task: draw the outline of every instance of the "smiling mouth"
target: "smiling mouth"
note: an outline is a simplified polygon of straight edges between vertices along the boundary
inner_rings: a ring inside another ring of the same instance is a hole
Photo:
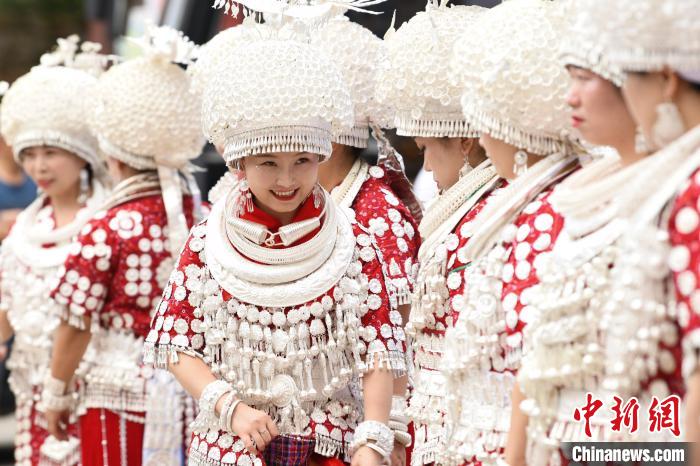
[[[270,191],[273,195],[273,196],[279,200],[283,201],[287,201],[291,200],[295,197],[298,190],[299,189],[293,189],[295,190],[281,191],[272,190]]]

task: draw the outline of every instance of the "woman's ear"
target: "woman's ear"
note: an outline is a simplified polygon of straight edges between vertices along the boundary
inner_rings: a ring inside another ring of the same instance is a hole
[[[667,66],[665,66],[663,70],[660,72],[663,83],[663,96],[666,102],[674,101],[677,96],[679,91],[681,78],[679,77],[677,73]]]
[[[461,152],[464,157],[468,157],[471,152],[476,144],[478,144],[478,140],[475,138],[464,138],[464,137],[460,139],[460,146]]]

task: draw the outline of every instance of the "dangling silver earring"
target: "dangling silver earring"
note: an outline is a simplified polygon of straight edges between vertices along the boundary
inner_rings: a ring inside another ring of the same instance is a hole
[[[249,184],[245,178],[240,181],[239,185],[239,189],[241,193],[239,208],[239,215],[243,214],[244,210],[250,213],[253,212],[254,208],[252,198],[252,194],[249,188]]]
[[[459,179],[461,179],[465,176],[470,172],[471,172],[473,168],[470,164],[468,158],[469,157],[465,157],[464,162],[462,166],[459,171]]]
[[[323,198],[323,192],[321,187],[318,183],[314,186],[313,193],[313,200],[314,206],[316,209],[320,208],[321,203]]]
[[[652,139],[657,148],[662,148],[679,138],[685,131],[685,126],[677,106],[672,102],[664,102],[657,105],[656,110],[657,117],[652,128]]]
[[[651,149],[645,136],[640,127],[637,127],[635,137],[635,152],[638,154],[643,154],[650,153]]]
[[[517,177],[527,172],[528,168],[528,153],[523,150],[519,150],[514,154],[514,159],[513,174]]]
[[[83,168],[80,172],[80,192],[77,201],[80,204],[84,204],[87,202],[89,193],[90,185],[90,178],[89,173],[87,168]]]

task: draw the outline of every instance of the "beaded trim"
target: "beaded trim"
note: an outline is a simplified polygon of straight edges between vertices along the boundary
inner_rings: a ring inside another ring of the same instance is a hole
[[[462,107],[465,115],[474,127],[481,131],[489,134],[495,138],[530,152],[540,155],[546,155],[565,151],[566,142],[559,137],[549,134],[537,133],[517,127],[511,122],[506,121],[503,117],[497,117],[479,108],[484,105],[479,105],[469,100],[471,95],[465,94],[462,98]]]
[[[224,158],[228,165],[232,165],[234,161],[250,156],[279,152],[307,152],[321,155],[324,160],[330,156],[332,151],[330,127],[280,125],[256,129],[228,136],[225,143]]]
[[[480,133],[467,121],[461,113],[431,113],[423,111],[421,117],[415,119],[409,112],[397,112],[395,119],[396,130],[398,135],[412,137],[479,137]]]
[[[589,70],[611,82],[617,87],[621,87],[624,82],[625,76],[622,71],[610,63],[606,56],[602,52],[590,49],[586,54],[584,50],[576,49],[573,44],[565,48],[561,56],[561,60],[564,66],[572,66]]]
[[[369,137],[369,126],[368,122],[362,123],[357,122],[350,130],[343,130],[333,131],[333,135],[332,142],[340,144],[364,149],[368,147]]]
[[[359,157],[353,164],[350,171],[341,184],[335,187],[331,192],[331,196],[333,200],[338,206],[350,208],[356,197],[366,180],[369,172],[369,164]]]
[[[98,155],[96,147],[83,139],[60,131],[52,130],[33,130],[20,133],[15,139],[12,148],[15,160],[20,163],[20,155],[23,150],[31,147],[42,146],[54,146],[68,151],[77,155],[90,164],[96,177],[102,177],[105,173],[104,165]]]
[[[616,64],[625,71],[641,72],[646,71],[658,71],[668,66],[676,70],[695,70],[700,69],[700,56],[697,50],[690,51],[690,50],[683,51],[675,49],[669,49],[647,50],[643,48],[630,48],[617,50],[611,47],[609,53],[610,61]]]
[[[422,238],[426,240],[439,228],[459,210],[461,206],[477,192],[489,182],[494,180],[497,176],[495,168],[487,159],[460,179],[455,184],[440,195],[424,216],[419,226],[419,231]],[[461,217],[455,219],[449,228],[454,228],[461,218]]]
[[[88,368],[84,378],[85,383],[80,392],[80,403],[79,408],[100,408],[118,411],[128,411],[142,413],[146,410],[147,402],[146,381],[141,362],[142,349],[144,345],[144,339],[127,333],[103,329],[98,338],[93,338],[95,351],[87,353],[84,360]],[[100,320],[93,319],[93,325]]]

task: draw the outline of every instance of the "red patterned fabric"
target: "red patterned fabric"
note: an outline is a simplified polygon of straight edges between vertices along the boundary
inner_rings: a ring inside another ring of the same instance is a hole
[[[502,304],[506,313],[506,329],[507,337],[504,356],[515,361],[519,360],[522,349],[522,332],[525,325],[532,317],[531,309],[524,306],[521,299],[524,292],[539,282],[535,265],[536,258],[544,252],[551,251],[564,226],[564,219],[561,214],[555,211],[549,201],[553,187],[544,191],[532,202],[524,208],[522,212],[513,223],[516,228],[515,238],[509,246],[511,251],[504,265],[502,275],[503,280],[502,299]]]
[[[528,290],[539,283],[535,265],[539,255],[551,250],[564,226],[564,219],[548,202],[554,186],[550,186],[524,207],[519,215],[506,228],[514,230],[514,237],[512,241],[501,245],[506,254],[501,273],[501,304],[505,317],[506,326],[499,335],[492,336],[503,342],[500,356],[491,356],[491,367],[483,377],[484,386],[498,380],[500,385],[491,387],[491,395],[480,395],[486,399],[495,395],[497,399],[501,397],[510,397],[513,377],[520,365],[523,339],[522,331],[528,321],[532,316],[532,310],[523,304]],[[473,441],[483,442],[487,438],[501,439],[490,442],[500,444],[497,448],[484,447],[484,453],[502,455],[507,429],[503,429],[503,422],[510,419],[510,406],[498,407],[493,406],[490,414],[498,427],[491,430],[481,427],[476,427],[481,438]],[[461,466],[479,466],[483,463],[475,457],[470,460],[463,462]],[[500,367],[496,367],[495,358],[500,361]]]
[[[51,296],[66,308],[70,316],[91,318],[94,326],[128,332],[144,338],[149,329],[152,309],[158,304],[161,293],[174,264],[167,247],[168,241],[164,231],[166,223],[166,215],[162,197],[158,194],[130,201],[99,213],[83,228],[64,266],[59,282]],[[186,195],[183,206],[188,224],[192,224],[192,198]]]
[[[386,178],[383,170],[378,167],[370,167],[370,175],[363,185],[352,203],[357,222],[368,231],[372,233],[381,254],[380,261],[393,290],[390,294],[390,298],[397,300],[397,305],[401,301],[408,299],[408,294],[412,293],[417,269],[417,263],[416,259],[420,243],[417,224],[407,207],[398,198],[387,184]]]
[[[129,425],[125,452],[119,453],[118,416],[122,413],[139,413],[142,417],[147,405],[146,381],[153,375],[153,369],[142,364],[143,339],[149,328],[152,312],[158,304],[162,290],[174,265],[167,237],[167,216],[161,194],[156,194],[128,201],[97,213],[85,226],[74,243],[52,294],[53,299],[63,308],[62,318],[70,324],[81,328],[85,327],[85,317],[90,318],[90,330],[95,334],[91,343],[92,347],[84,354],[83,365],[87,368],[80,403],[88,412],[81,420],[81,442],[83,446],[84,465],[102,464],[101,435],[98,410],[107,411],[110,464],[118,464],[119,454],[124,454],[129,460],[128,465],[141,463],[144,425]],[[189,226],[193,220],[193,201],[191,195],[183,198],[183,210]]]
[[[308,463],[313,453],[315,443],[314,439],[310,437],[288,436],[283,435],[275,438],[266,448],[263,453],[263,458],[266,466],[306,466]]]
[[[697,171],[688,181],[673,203],[668,228],[672,249],[668,259],[672,272],[677,310],[677,320],[674,324],[678,326],[680,338],[676,345],[665,348],[673,353],[676,363],[676,369],[668,381],[670,392],[684,396],[685,388],[680,376],[688,377],[697,371],[700,354],[700,171]]]
[[[82,466],[100,466],[117,465],[142,466],[142,453],[144,426],[143,422],[133,422],[129,420],[122,420],[119,414],[111,410],[91,408],[80,418]],[[143,413],[127,412],[127,415],[143,418]]]
[[[671,308],[670,315],[657,320],[653,328],[630,321],[631,327],[661,335],[653,345],[658,345],[658,353],[656,348],[646,348],[647,352],[654,350],[654,359],[647,359],[645,365],[654,369],[646,372],[639,382],[641,386],[631,395],[624,395],[626,388],[621,388],[622,393],[612,390],[614,394],[626,397],[634,396],[640,403],[638,415],[639,429],[632,435],[625,426],[615,434],[613,423],[606,420],[606,414],[613,411],[613,405],[606,394],[609,390],[599,382],[590,384],[586,389],[594,394],[592,399],[603,403],[592,419],[597,421],[593,429],[602,427],[602,431],[594,431],[594,438],[618,435],[621,441],[663,441],[651,436],[648,428],[649,400],[652,395],[662,398],[668,395],[684,396],[685,388],[682,373],[687,376],[696,369],[700,344],[700,320],[697,313],[700,309],[697,292],[698,268],[700,264],[700,235],[699,222],[700,178],[696,173],[669,206],[669,224],[659,224],[662,230],[668,228],[670,247],[668,258],[674,288],[663,291],[673,293],[673,297],[655,296],[651,299],[670,304],[675,300],[677,313]],[[515,312],[507,321],[509,349],[513,349],[520,344],[523,328],[533,316],[527,304],[523,306],[513,295],[524,296],[516,289],[521,286],[526,289],[537,282],[530,284],[529,278],[516,277],[512,268],[503,274],[513,275],[509,291],[504,290],[504,304],[512,305]],[[571,423],[582,430],[567,431],[564,435],[579,436],[574,440],[591,441],[583,431],[585,421],[576,419],[573,411],[561,416],[572,416],[573,421],[565,417],[555,418],[548,427],[550,438],[565,433],[560,429],[557,433],[557,427]],[[573,464],[562,447],[557,453],[555,449],[547,460],[551,466]],[[576,407],[581,410],[587,404],[585,390],[564,387],[557,395],[563,399],[566,395],[565,388],[577,395],[580,390],[580,404]],[[637,230],[630,232],[635,241],[634,246],[643,257],[646,252]],[[552,213],[546,196],[534,216],[545,215]],[[534,251],[539,241],[532,236],[533,228],[527,239]],[[621,255],[617,262],[611,262],[613,267],[630,257]],[[552,223],[552,231],[560,231],[556,217]],[[604,348],[603,354],[615,354],[615,348]],[[625,398],[621,400],[623,406],[633,398]],[[541,446],[530,439],[532,444],[546,452]],[[618,244],[627,247],[627,242],[618,240]],[[642,353],[637,360],[642,362],[646,356]],[[606,360],[606,365],[614,366],[614,361]],[[542,248],[548,242],[540,239]],[[550,223],[539,218],[542,225]],[[536,232],[541,238],[546,232]],[[635,283],[633,290],[640,292]],[[531,223],[530,227],[536,227],[537,223]],[[599,328],[600,333],[608,330]],[[552,235],[552,243],[557,239]],[[650,299],[645,296],[640,299]]]

